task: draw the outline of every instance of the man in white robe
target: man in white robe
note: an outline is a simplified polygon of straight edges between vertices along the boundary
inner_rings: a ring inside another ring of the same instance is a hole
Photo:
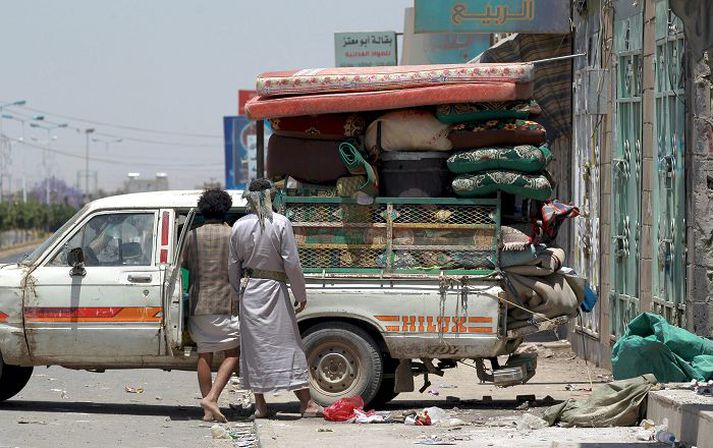
[[[242,386],[254,391],[256,403],[256,418],[268,417],[269,410],[264,397],[265,393],[283,390],[293,391],[300,402],[300,412],[304,415],[318,415],[322,409],[311,400],[309,389],[309,371],[302,341],[296,319],[296,312],[302,311],[306,305],[305,281],[300,262],[291,224],[286,217],[272,211],[270,193],[271,185],[269,181],[260,179],[252,182],[245,196],[253,212],[237,221],[233,227],[230,243],[229,270],[230,281],[240,296],[240,344],[241,348],[240,369]],[[293,307],[287,289],[288,281],[296,301],[297,311]]]

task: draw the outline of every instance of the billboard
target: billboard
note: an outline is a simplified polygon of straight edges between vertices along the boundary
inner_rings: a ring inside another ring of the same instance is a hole
[[[443,33],[454,32],[477,33],[505,33],[509,32],[528,33],[542,33],[565,34],[570,32],[570,1],[559,0],[414,0],[415,12],[415,33]]]
[[[386,66],[397,65],[397,50],[396,33],[393,31],[385,31],[383,32],[357,32],[335,33],[334,37],[335,45],[335,66],[340,67],[381,66]]]
[[[490,47],[490,34],[456,33],[414,33],[414,8],[406,8],[405,15],[402,57],[401,64],[406,65],[459,63],[467,63]]]
[[[250,181],[257,177],[257,139],[255,122],[244,116],[223,116],[225,151],[225,183],[226,189],[245,189]],[[267,155],[267,142],[271,133],[270,128],[265,124],[265,155]]]

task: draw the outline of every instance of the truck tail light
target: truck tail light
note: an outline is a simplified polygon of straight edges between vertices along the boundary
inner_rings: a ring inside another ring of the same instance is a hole
[[[2,312],[0,312],[0,322],[6,322],[8,317],[9,317],[8,315]]]
[[[168,245],[169,235],[169,213],[167,212],[163,212],[162,217],[161,240],[161,245],[164,246]]]

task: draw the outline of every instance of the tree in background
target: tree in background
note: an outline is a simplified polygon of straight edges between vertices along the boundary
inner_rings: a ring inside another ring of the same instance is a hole
[[[29,196],[40,203],[46,203],[48,187],[49,187],[49,204],[65,204],[77,209],[82,205],[83,199],[83,193],[79,189],[69,185],[64,180],[53,177],[48,178],[36,183],[30,192]]]

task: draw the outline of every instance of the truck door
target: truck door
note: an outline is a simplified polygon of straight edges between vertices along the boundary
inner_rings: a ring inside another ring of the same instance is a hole
[[[87,217],[74,231],[69,233],[55,250],[35,269],[28,274],[24,293],[25,297],[23,310],[30,350],[33,357],[68,362],[110,363],[117,359],[158,354],[160,344],[159,331],[161,323],[161,273],[157,262],[156,243],[158,215],[156,210],[116,211],[101,211]],[[84,266],[77,269],[69,265],[71,250],[76,253],[80,248],[84,258]]]
[[[192,208],[188,213],[176,212],[172,210],[161,210],[161,234],[159,250],[163,273],[162,305],[164,320],[163,327],[165,334],[167,354],[173,354],[174,350],[181,349],[185,317],[182,297],[183,295],[181,268],[183,250],[185,246],[188,232],[192,225],[196,211]]]

